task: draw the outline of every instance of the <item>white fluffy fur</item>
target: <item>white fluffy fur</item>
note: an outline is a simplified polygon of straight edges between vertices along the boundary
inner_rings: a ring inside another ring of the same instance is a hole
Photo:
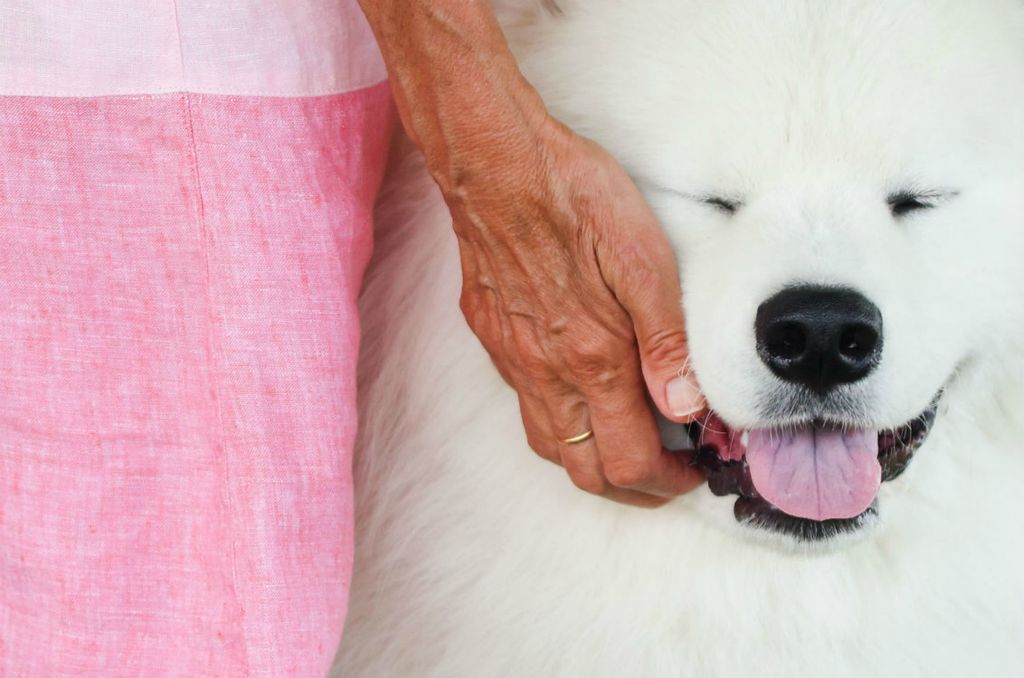
[[[527,74],[559,118],[608,147],[637,178],[678,249],[695,368],[714,408],[739,428],[763,423],[757,407],[781,388],[753,352],[752,319],[757,305],[785,283],[797,280],[852,285],[872,298],[885,315],[886,353],[877,372],[850,391],[851,419],[881,429],[919,414],[942,384],[949,384],[936,428],[905,475],[881,489],[881,524],[859,538],[805,548],[740,527],[732,517],[732,502],[702,489],[655,512],[624,507],[582,494],[558,468],[536,458],[527,447],[513,393],[499,378],[459,313],[460,271],[450,218],[414,152],[397,164],[381,206],[376,257],[363,294],[362,425],[356,472],[358,511],[357,559],[346,635],[336,671],[347,678],[409,676],[1017,676],[1024,668],[1024,538],[1018,489],[1024,477],[1024,269],[1024,5],[1016,0],[560,0],[563,16],[553,17],[525,1],[511,4],[510,38]],[[895,222],[886,208],[886,193],[907,186],[958,192],[935,209]],[[679,194],[742,196],[745,206],[732,218]]]

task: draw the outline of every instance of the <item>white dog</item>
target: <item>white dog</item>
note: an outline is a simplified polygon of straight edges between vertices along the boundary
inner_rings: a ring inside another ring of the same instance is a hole
[[[356,473],[358,496],[357,563],[339,674],[348,677],[613,676],[1024,676],[1024,534],[1020,493],[1024,476],[1024,2],[1012,0],[558,0],[559,13],[523,1],[507,29],[524,71],[557,117],[610,150],[637,180],[677,249],[693,367],[716,415],[696,438],[711,485],[655,511],[630,508],[586,495],[528,449],[515,400],[459,314],[460,265],[448,214],[414,153],[392,178],[381,216],[377,257],[363,296],[362,429]],[[676,448],[686,436],[681,427],[664,427]]]

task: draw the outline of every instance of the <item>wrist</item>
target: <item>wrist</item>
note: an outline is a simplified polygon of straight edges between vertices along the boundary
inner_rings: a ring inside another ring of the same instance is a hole
[[[410,137],[425,154],[429,171],[448,194],[486,174],[493,181],[497,166],[504,173],[536,164],[537,147],[554,125],[538,94],[520,73],[491,8],[486,0],[360,0],[373,28],[385,58],[400,117]]]
[[[449,71],[459,75],[450,75],[445,72],[429,74],[404,88],[406,95],[400,109],[405,127],[426,158],[429,171],[446,192],[481,178],[493,181],[495,171],[509,173],[527,169],[535,164],[544,139],[553,133],[555,124],[539,95],[522,75],[509,53],[481,60],[478,54],[466,62],[454,63]]]
[[[531,87],[524,80],[522,84],[507,82],[496,87],[493,99],[471,111],[453,112],[449,118],[445,111],[439,111],[434,123],[419,139],[419,144],[427,160],[428,169],[446,193],[469,188],[482,182],[494,183],[515,182],[518,177],[535,177],[558,126]]]

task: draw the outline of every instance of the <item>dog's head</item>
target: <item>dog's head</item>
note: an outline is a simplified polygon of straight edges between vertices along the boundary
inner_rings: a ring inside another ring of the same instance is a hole
[[[780,0],[671,1],[559,0],[560,10],[531,27],[520,51],[525,71],[561,120],[607,147],[625,165],[647,197],[677,249],[693,368],[717,416],[702,427],[700,459],[716,492],[738,494],[734,512],[741,521],[808,539],[858,529],[875,512],[879,481],[898,476],[928,433],[940,397],[969,371],[997,364],[1019,349],[1024,300],[1024,5],[1018,0],[915,0],[899,3]]]

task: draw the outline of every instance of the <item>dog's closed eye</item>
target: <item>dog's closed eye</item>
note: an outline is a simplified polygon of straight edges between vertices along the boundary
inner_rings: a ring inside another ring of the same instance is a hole
[[[950,195],[939,192],[920,192],[907,190],[891,193],[886,200],[893,217],[898,219],[914,213],[934,208]]]
[[[717,209],[728,215],[735,214],[743,205],[739,201],[717,196],[706,196],[701,198],[701,202]]]
[[[633,174],[632,178],[638,185],[665,194],[684,198],[693,202],[711,207],[729,216],[733,215],[743,206],[743,202],[736,198],[707,193],[682,191],[668,187],[663,184],[645,177]]]

